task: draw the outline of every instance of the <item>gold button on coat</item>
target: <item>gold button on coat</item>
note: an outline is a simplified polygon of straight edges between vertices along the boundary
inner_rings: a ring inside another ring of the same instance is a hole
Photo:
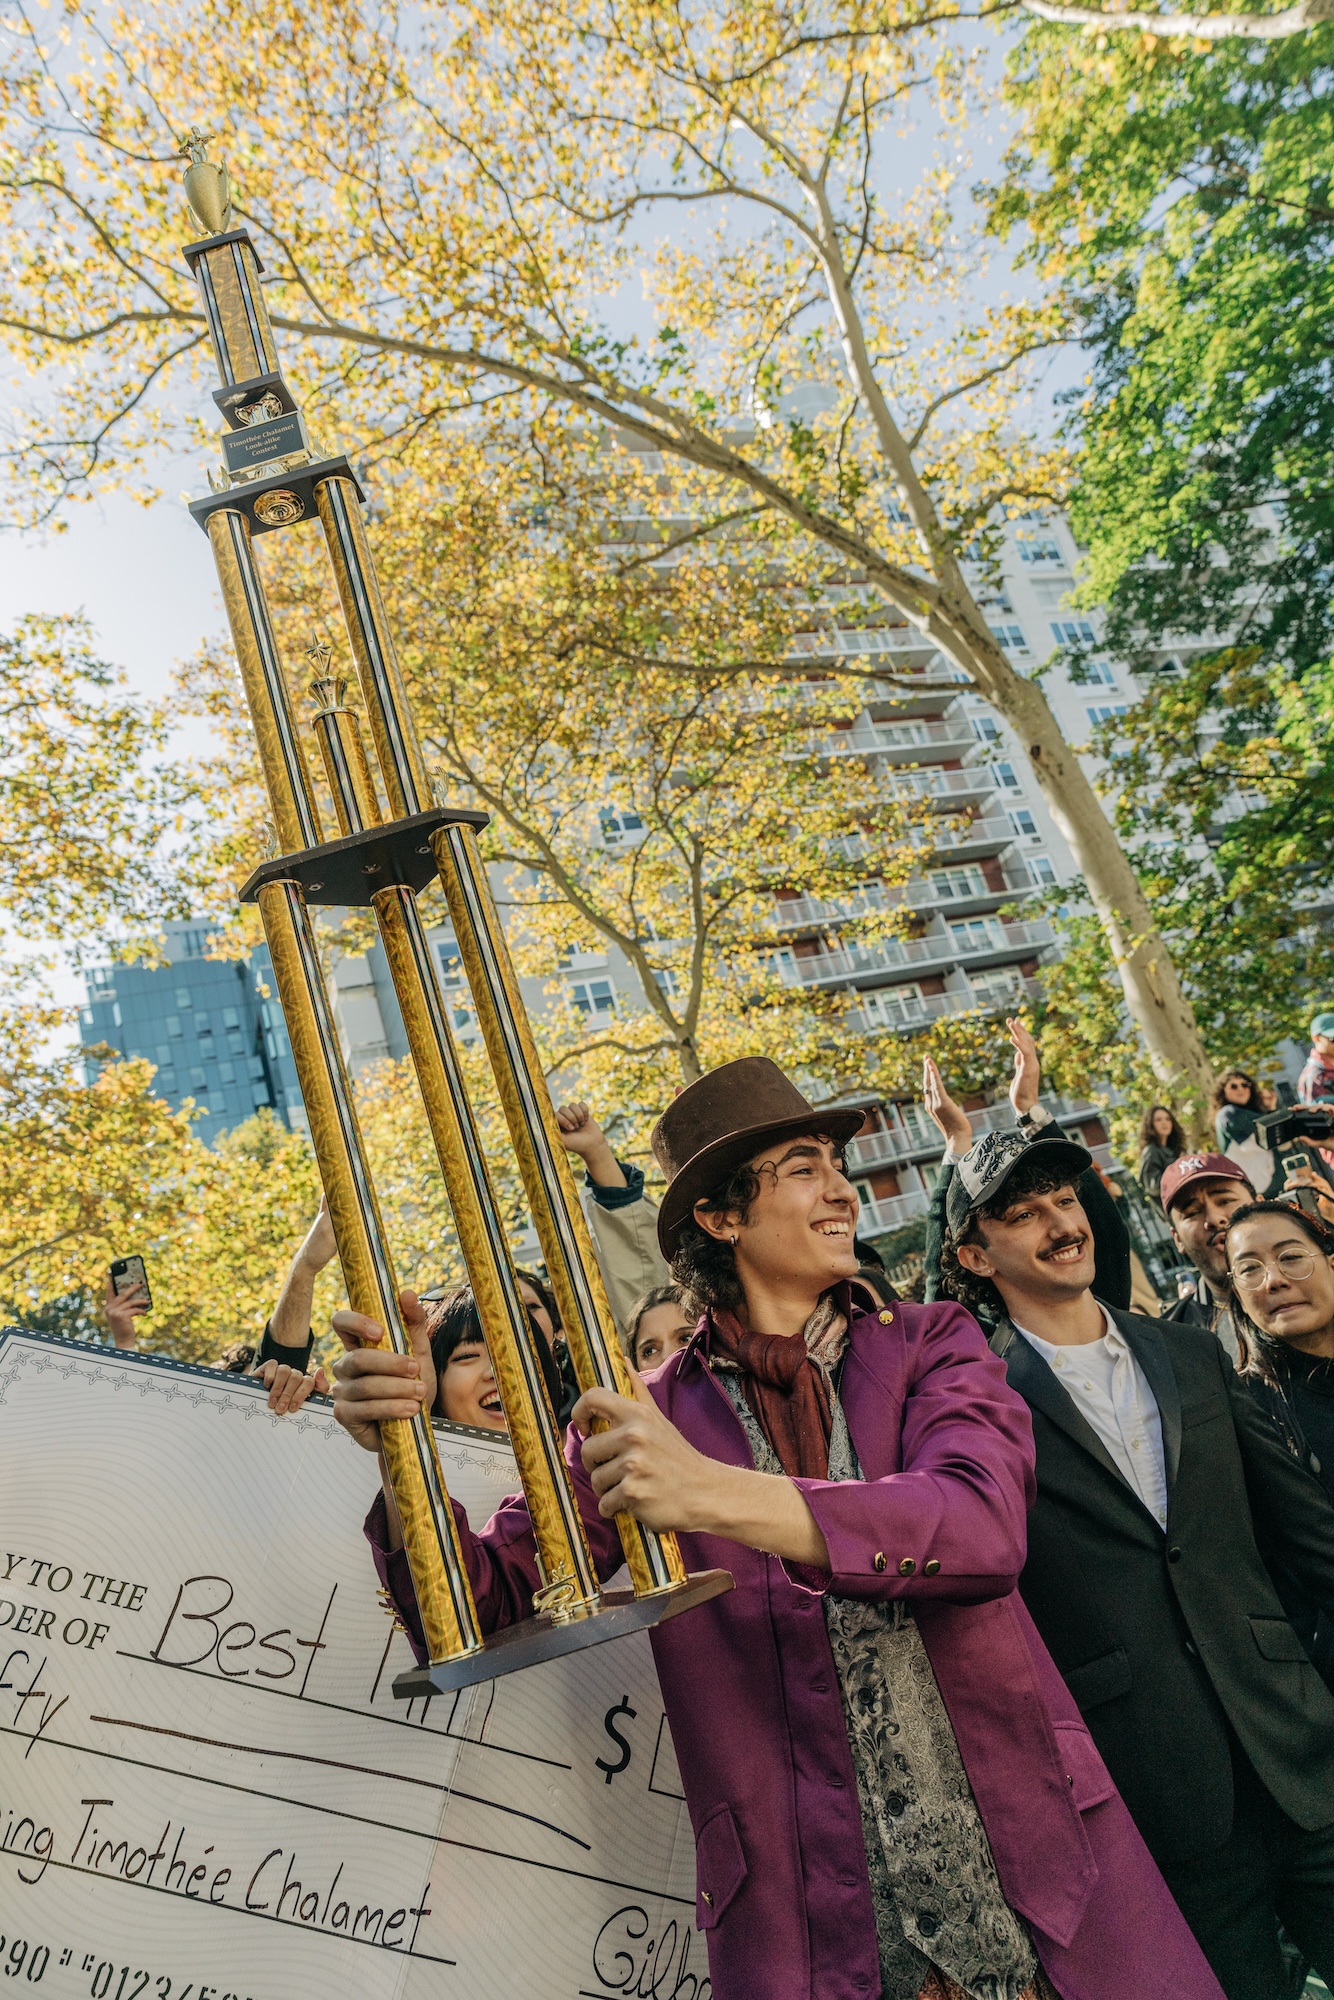
[[[899,1574],[906,1577],[916,1572],[916,1561],[910,1557],[904,1557],[898,1565]]]
[[[886,1557],[883,1552],[876,1552],[873,1559],[873,1563],[874,1569],[878,1572],[883,1573],[887,1566]]]
[[[704,1889],[701,1893],[702,1899],[707,1906],[712,1907],[714,1900],[712,1892]]]
[[[934,1576],[938,1574],[941,1566],[938,1559],[930,1559],[924,1565],[924,1574],[927,1576]]]
[[[892,1323],[893,1319],[893,1315],[891,1311],[887,1309],[881,1311],[878,1316],[880,1323],[887,1325]]]

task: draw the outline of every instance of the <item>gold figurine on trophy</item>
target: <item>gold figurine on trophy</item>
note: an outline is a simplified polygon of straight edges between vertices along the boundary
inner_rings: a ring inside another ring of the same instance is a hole
[[[477,842],[487,815],[439,802],[425,770],[365,532],[360,485],[345,456],[318,457],[279,365],[253,245],[245,229],[229,230],[230,188],[196,127],[187,143],[186,195],[207,235],[184,250],[200,290],[219,374],[224,472],[189,510],[209,536],[259,750],[279,845],[240,892],[259,906],[351,1306],[385,1326],[388,1344],[407,1353],[395,1274],[319,964],[310,906],[370,907],[377,922],[532,1519],[543,1581],[530,1619],[487,1640],[481,1632],[427,1413],[382,1427],[384,1449],[428,1645],[429,1665],[398,1677],[399,1695],[459,1687],[655,1623],[731,1587],[726,1570],[686,1576],[675,1537],[617,1517],[632,1590],[600,1589],[451,1031],[448,1009],[418,910],[418,894],[439,877],[580,1387],[633,1393]],[[326,538],[371,741],[368,750],[325,639],[307,649],[313,727],[338,822],[338,838],[327,841],[254,554],[254,537],[317,517]]]

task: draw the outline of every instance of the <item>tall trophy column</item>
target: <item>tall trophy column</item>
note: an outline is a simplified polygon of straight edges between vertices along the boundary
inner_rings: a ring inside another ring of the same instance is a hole
[[[597,1606],[598,1585],[535,1344],[538,1337],[531,1326],[507,1244],[503,1220],[482,1149],[437,975],[412,889],[396,883],[373,891],[370,898],[393,981],[421,1093],[506,1417],[534,1529],[543,1581],[535,1606],[557,1622]],[[316,644],[306,654],[317,675],[310,688],[318,703],[314,724],[342,833],[354,835],[381,821],[356,716],[342,704],[343,683],[328,673],[330,648]]]
[[[459,819],[432,832],[431,842],[530,1209],[581,1389],[603,1387],[631,1397],[633,1389],[564,1149],[473,827]],[[359,508],[357,491],[350,477],[332,468],[314,478],[315,500],[329,547],[375,749],[392,812],[423,815],[433,803],[421,749],[412,719]],[[623,1514],[616,1521],[636,1594],[682,1587],[687,1577],[675,1536],[656,1533]]]
[[[483,1639],[427,1413],[380,1429],[428,1644],[429,1664],[394,1681],[399,1696],[456,1688],[658,1623],[732,1587],[726,1570],[686,1577],[675,1539],[617,1518],[634,1590],[600,1590],[533,1328],[523,1302],[450,1027],[448,1007],[416,903],[422,889],[442,878],[486,1043],[581,1385],[631,1390],[476,843],[486,814],[432,801],[365,535],[359,481],[345,456],[320,454],[279,368],[254,249],[245,230],[228,230],[226,178],[193,134],[185,191],[209,235],[184,253],[197,277],[219,367],[223,466],[189,510],[210,535],[283,853],[259,867],[239,894],[261,910],[351,1303],[386,1328],[388,1345],[408,1351],[391,1260],[325,990],[307,906],[360,907],[374,911],[497,1382],[533,1528],[539,1578],[532,1615]],[[340,830],[337,839],[323,839],[310,763],[292,717],[289,693],[254,553],[254,539],[319,519],[326,536],[375,751],[369,759],[324,645],[313,648],[316,737]]]

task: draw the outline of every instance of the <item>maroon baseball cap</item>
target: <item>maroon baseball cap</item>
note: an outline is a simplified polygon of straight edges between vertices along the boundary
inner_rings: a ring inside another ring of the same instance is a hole
[[[1202,1179],[1227,1179],[1239,1181],[1254,1193],[1249,1177],[1237,1162],[1221,1153],[1186,1153],[1171,1163],[1162,1174],[1160,1196],[1164,1212],[1169,1210],[1174,1199],[1188,1186]]]

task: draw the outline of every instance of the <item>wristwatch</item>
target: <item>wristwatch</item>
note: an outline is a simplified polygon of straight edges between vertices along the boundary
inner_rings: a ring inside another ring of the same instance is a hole
[[[1018,1125],[1025,1138],[1030,1140],[1037,1137],[1055,1122],[1052,1114],[1041,1103],[1037,1103],[1028,1111],[1018,1115]]]

